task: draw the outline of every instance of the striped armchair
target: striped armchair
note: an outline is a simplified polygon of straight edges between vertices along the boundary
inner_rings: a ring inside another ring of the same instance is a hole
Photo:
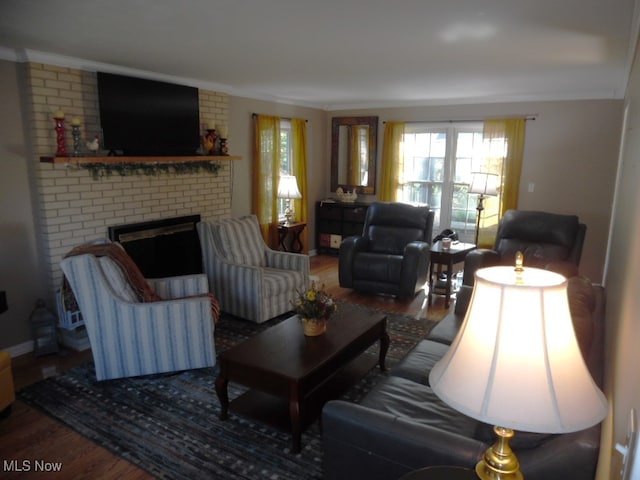
[[[98,380],[110,379],[168,372],[214,366],[216,362],[214,339],[214,319],[211,300],[208,296],[208,282],[204,274],[149,280],[149,285],[163,300],[144,302],[137,297],[121,268],[108,257],[97,257],[88,253],[65,258],[61,263],[62,270],[73,292],[83,318],[89,338]]]
[[[309,257],[305,255],[272,250],[264,243],[256,215],[250,215],[239,218],[227,219],[214,222],[199,222],[197,227],[201,245],[205,271],[208,277],[210,287],[219,300],[221,310],[241,318],[260,323],[292,310],[291,301],[295,299],[296,291],[305,289],[309,282]]]

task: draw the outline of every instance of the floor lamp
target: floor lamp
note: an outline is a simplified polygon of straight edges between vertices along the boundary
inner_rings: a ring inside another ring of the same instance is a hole
[[[494,426],[497,442],[488,448],[476,466],[476,474],[483,480],[509,479],[518,480],[523,478],[517,457],[508,444],[515,430],[540,433],[566,433],[582,430],[600,422],[608,413],[607,400],[593,380],[584,362],[574,331],[567,298],[567,280],[562,275],[546,270],[522,267],[522,255],[518,254],[520,267],[500,266],[477,270],[474,288],[469,308],[459,332],[445,355],[430,371],[429,384],[438,397],[453,408],[470,417]]]
[[[480,223],[482,211],[484,210],[483,202],[486,197],[497,195],[498,179],[499,178],[497,174],[474,172],[472,175],[472,181],[469,187],[468,193],[473,194],[478,194],[476,222],[475,244],[478,245]]]

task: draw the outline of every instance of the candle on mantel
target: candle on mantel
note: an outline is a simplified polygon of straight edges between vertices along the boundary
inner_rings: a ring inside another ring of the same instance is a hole
[[[207,130],[215,130],[216,128],[216,126],[214,122],[213,121],[209,121],[207,124]]]
[[[54,118],[60,119],[64,119],[65,115],[63,111],[59,109],[54,114]]]
[[[227,127],[223,125],[222,125],[216,127],[219,134],[221,138],[227,138],[227,132],[228,134]]]
[[[71,125],[74,126],[80,126],[80,119],[78,117],[74,117],[73,119],[72,117]]]

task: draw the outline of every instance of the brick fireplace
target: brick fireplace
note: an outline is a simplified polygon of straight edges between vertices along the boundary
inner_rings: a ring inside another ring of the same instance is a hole
[[[116,174],[95,179],[87,170],[68,167],[64,164],[41,163],[40,157],[53,155],[57,149],[52,114],[59,109],[63,110],[68,123],[75,117],[81,120],[82,146],[99,131],[99,120],[96,73],[31,62],[24,65],[27,104],[30,109],[27,113],[32,151],[31,176],[37,196],[35,203],[36,226],[52,304],[55,292],[59,287],[61,279],[59,261],[74,246],[87,241],[108,237],[109,226],[199,214],[204,221],[228,217],[231,211],[232,161],[222,161],[217,176],[208,173],[162,174],[155,176],[121,176]],[[200,118],[203,132],[207,123],[212,121],[219,125],[228,125],[228,97],[224,94],[200,89],[199,96]],[[71,145],[70,131],[67,131],[67,146]]]

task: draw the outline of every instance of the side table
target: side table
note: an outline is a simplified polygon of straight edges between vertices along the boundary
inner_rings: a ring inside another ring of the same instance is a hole
[[[301,253],[303,246],[300,236],[306,226],[306,222],[295,222],[288,225],[285,223],[278,224],[279,240],[280,246],[284,252],[288,252]],[[291,241],[289,245],[287,245],[286,239],[289,234],[291,234]]]
[[[446,466],[433,466],[431,467],[425,467],[410,472],[402,476],[399,480],[477,480],[478,478],[475,473],[474,470],[462,467]]]
[[[448,250],[444,250],[440,241],[436,241],[431,247],[430,261],[429,282],[430,289],[428,300],[428,305],[432,304],[432,294],[445,294],[445,307],[449,308],[450,302],[450,298],[452,291],[453,265],[462,262],[468,253],[476,248],[475,244],[460,242],[453,242]],[[439,287],[434,279],[434,265],[446,266],[446,279],[444,287]]]

